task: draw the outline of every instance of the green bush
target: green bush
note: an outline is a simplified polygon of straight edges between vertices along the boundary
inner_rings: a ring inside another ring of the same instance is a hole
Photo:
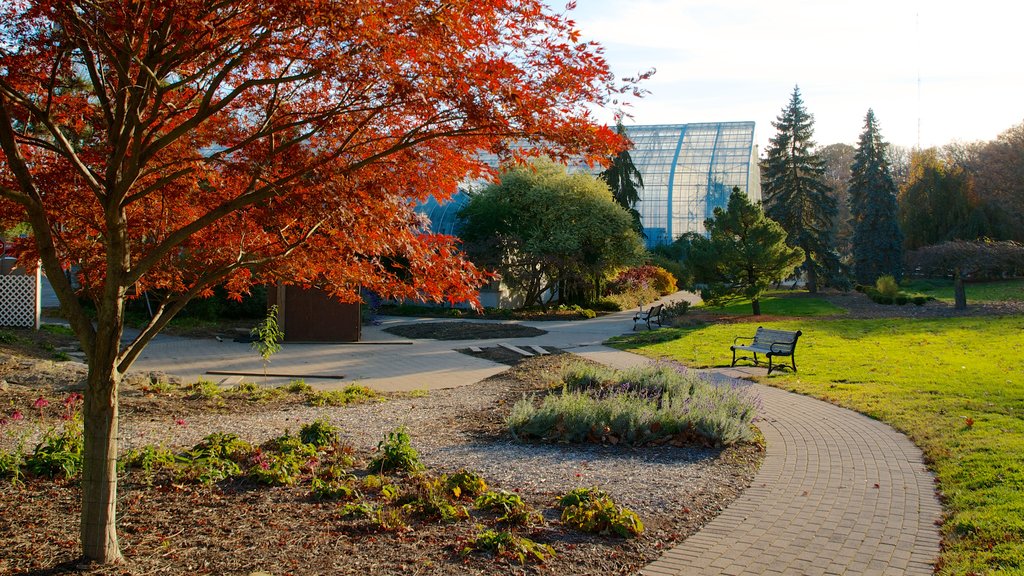
[[[339,442],[338,428],[332,425],[327,421],[323,419],[318,419],[313,422],[302,426],[299,432],[299,438],[302,443],[319,448],[335,445]]]
[[[482,494],[475,500],[474,505],[481,510],[495,511],[499,513],[498,521],[521,526],[528,526],[541,523],[543,517],[517,494],[501,490],[499,491],[489,491]]]
[[[239,476],[242,474],[241,464],[247,461],[252,451],[251,445],[241,440],[236,434],[214,433],[207,436],[198,444],[181,456],[182,465],[176,469],[176,479],[180,481],[198,482],[208,484]]]
[[[643,444],[669,436],[690,441],[694,435],[710,443],[730,444],[752,439],[751,422],[756,414],[756,404],[745,388],[737,386],[719,386],[668,364],[662,364],[618,372],[605,368],[574,364],[563,370],[563,387],[560,393],[547,394],[539,403],[529,396],[514,403],[507,421],[511,432],[516,438],[572,442],[595,442]]]
[[[168,449],[151,445],[146,445],[141,448],[128,450],[117,463],[125,469],[141,469],[150,480],[154,474],[161,470],[174,470],[179,463],[178,457]]]
[[[530,560],[542,563],[549,558],[555,556],[555,551],[550,545],[538,543],[528,538],[519,536],[507,531],[483,530],[466,546],[459,553],[464,556],[475,552],[489,552],[498,557],[511,559],[523,564]]]
[[[594,496],[565,507],[562,513],[561,519],[563,523],[589,533],[605,534],[616,534],[622,537],[628,537],[638,535],[643,532],[644,528],[638,516],[631,510],[617,506],[609,496],[601,494],[600,496]]]
[[[386,438],[381,441],[377,447],[378,455],[370,462],[369,470],[382,473],[391,471],[414,472],[424,468],[420,462],[418,453],[411,445],[411,438],[404,426],[386,434]]]
[[[44,476],[53,478],[59,475],[68,480],[81,472],[82,466],[84,443],[81,420],[77,417],[64,423],[60,429],[52,428],[47,431],[32,453],[25,460],[25,467],[33,476]]]
[[[910,297],[907,295],[902,293],[898,293],[894,298],[894,303],[897,305],[906,305],[910,301]]]
[[[420,477],[417,482],[415,491],[410,502],[405,505],[406,510],[410,511],[422,517],[439,519],[443,522],[449,523],[469,517],[468,511],[463,506],[453,503],[452,499],[454,495],[448,490],[446,478],[434,478]]]
[[[930,299],[926,296],[922,295],[916,295],[912,297],[913,303],[918,306],[922,306]]]
[[[296,379],[282,387],[285,392],[292,394],[310,394],[314,392],[313,388],[302,379]]]
[[[609,298],[603,298],[591,304],[591,308],[598,311],[609,312],[617,312],[622,310],[621,303]]]
[[[316,477],[312,479],[310,491],[311,497],[316,500],[351,500],[360,496],[353,483],[354,479],[353,475],[342,478],[333,478],[327,479]]]
[[[487,491],[488,487],[486,482],[480,475],[470,471],[464,470],[459,470],[458,472],[446,477],[446,488],[450,492],[457,498],[475,498]]]
[[[191,384],[186,387],[186,392],[191,398],[211,399],[219,397],[222,392],[221,388],[215,383],[202,379],[201,379],[196,382]]]
[[[350,384],[340,391],[313,391],[306,394],[307,402],[312,406],[343,406],[351,404],[370,402],[379,400],[380,396],[377,392],[363,385]]]
[[[876,279],[875,288],[881,295],[891,298],[895,298],[895,297],[899,291],[899,287],[898,283],[892,275],[885,275]]]

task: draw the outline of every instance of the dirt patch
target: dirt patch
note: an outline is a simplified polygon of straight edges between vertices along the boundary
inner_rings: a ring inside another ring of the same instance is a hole
[[[544,330],[513,323],[489,323],[453,321],[449,322],[437,322],[402,324],[386,328],[383,331],[400,336],[413,339],[458,340],[506,339],[539,336],[548,333]]]

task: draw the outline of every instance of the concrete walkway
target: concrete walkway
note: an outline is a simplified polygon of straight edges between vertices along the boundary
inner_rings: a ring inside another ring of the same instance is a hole
[[[933,477],[925,468],[920,451],[905,437],[883,423],[833,405],[766,386],[754,385],[763,400],[764,418],[757,423],[767,442],[765,460],[751,487],[715,520],[642,571],[649,576],[676,574],[798,574],[815,575],[930,574],[939,549],[940,506],[934,494]],[[405,322],[434,322],[438,319],[386,318],[381,326],[365,328],[363,344],[288,344],[271,360],[270,372],[294,374],[319,388],[340,387],[354,381],[382,390],[411,390],[471,385],[508,367],[453,351],[457,348],[495,346],[497,340],[463,341],[404,340],[382,331],[384,327]],[[247,344],[160,336],[148,347],[135,369],[160,370],[189,379],[208,378],[208,369],[262,373],[262,362]],[[633,310],[586,321],[564,322],[522,322],[549,332],[540,337],[505,340],[512,345],[554,346],[619,368],[649,362],[647,358],[600,345],[605,339],[631,330]],[[765,374],[761,368],[708,370],[710,377],[726,381]],[[270,379],[265,384],[277,384],[289,378]]]

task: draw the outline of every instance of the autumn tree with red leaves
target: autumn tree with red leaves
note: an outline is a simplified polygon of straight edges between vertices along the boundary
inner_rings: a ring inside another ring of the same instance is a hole
[[[0,227],[28,221],[32,232],[21,257],[40,261],[88,358],[81,537],[84,557],[107,564],[121,559],[115,526],[119,382],[144,347],[190,299],[206,296],[219,284],[237,298],[255,284],[280,282],[323,287],[340,299],[355,300],[358,283],[386,296],[473,301],[484,275],[463,259],[452,238],[425,234],[412,208],[430,193],[443,199],[464,178],[483,174],[479,151],[599,159],[614,156],[620,143],[611,130],[595,126],[589,108],[615,104],[620,94],[636,91],[632,79],[616,84],[596,44],[583,42],[567,15],[550,13],[541,0],[135,0],[14,0],[0,8]],[[165,295],[150,322],[133,341],[121,344],[125,304],[132,295],[152,290]],[[78,295],[96,306],[95,323],[85,312]],[[63,272],[76,273],[81,286],[78,294]],[[509,144],[524,141],[535,147],[523,151]]]

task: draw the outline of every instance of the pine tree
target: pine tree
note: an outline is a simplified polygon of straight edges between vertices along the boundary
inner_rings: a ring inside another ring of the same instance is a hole
[[[616,202],[630,213],[634,223],[634,228],[641,238],[646,238],[643,229],[640,213],[635,207],[640,199],[640,191],[644,187],[642,175],[633,163],[629,151],[633,144],[629,141],[629,146],[618,153],[611,161],[607,169],[598,175],[609,187]],[[628,141],[624,126],[619,120],[616,125],[616,133]]]
[[[774,283],[788,276],[804,259],[803,252],[787,245],[785,232],[779,224],[766,217],[760,206],[752,203],[739,188],[734,188],[725,210],[720,207],[714,208],[714,217],[705,221],[708,237],[697,234],[689,236],[687,266],[697,282],[705,285],[700,296],[711,305],[723,305],[734,299],[750,298],[753,316],[760,315],[760,297]]]
[[[902,276],[902,250],[904,238],[898,220],[897,188],[891,173],[887,159],[888,144],[882,140],[873,111],[869,109],[865,119],[865,128],[860,137],[854,159],[849,189],[849,196],[853,242],[854,273],[858,284],[873,284],[878,277],[889,274],[899,280]]]
[[[807,274],[807,289],[813,293],[817,292],[820,275],[828,282],[838,282],[840,278],[840,264],[838,255],[833,248],[830,231],[837,212],[837,205],[825,180],[825,168],[823,160],[813,152],[813,116],[806,112],[798,87],[795,87],[789,104],[773,124],[778,132],[769,142],[763,167],[762,190],[766,214],[780,224],[787,231],[789,245],[801,248],[806,256],[801,269]]]

